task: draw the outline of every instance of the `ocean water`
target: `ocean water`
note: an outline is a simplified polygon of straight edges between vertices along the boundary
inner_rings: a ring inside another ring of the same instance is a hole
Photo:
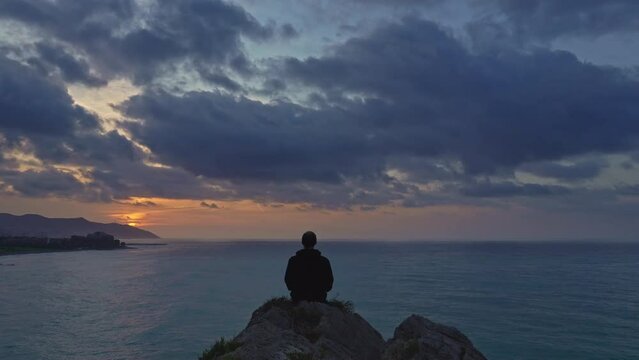
[[[557,359],[603,360],[639,359],[639,244],[570,242],[538,243],[506,242],[320,242],[318,247],[331,261],[336,279],[334,289],[329,296],[352,300],[357,311],[386,337],[390,337],[396,325],[410,314],[415,313],[460,328],[490,360]],[[32,360],[37,359],[196,359],[203,349],[222,336],[232,336],[244,328],[253,310],[271,296],[286,295],[283,276],[287,260],[299,247],[295,242],[211,242],[169,241],[167,246],[142,246],[133,250],[32,254],[0,257],[0,359]]]

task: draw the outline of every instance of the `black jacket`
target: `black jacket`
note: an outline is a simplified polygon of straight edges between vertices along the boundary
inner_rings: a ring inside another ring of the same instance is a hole
[[[320,251],[313,249],[298,250],[295,256],[291,257],[289,260],[285,276],[285,282],[291,293],[291,297],[293,301],[307,300],[308,301],[326,301],[327,292],[332,289],[333,281],[333,276],[331,266],[329,261],[326,257],[322,256]]]

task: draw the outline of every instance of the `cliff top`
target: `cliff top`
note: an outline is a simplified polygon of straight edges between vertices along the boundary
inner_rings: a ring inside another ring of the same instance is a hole
[[[330,360],[417,360],[421,359],[436,360],[485,360],[484,356],[476,349],[468,338],[455,328],[436,323],[418,315],[412,315],[402,322],[396,329],[393,337],[387,341],[362,317],[354,311],[351,303],[334,300],[328,303],[306,302],[294,304],[286,298],[275,298],[268,301],[253,312],[252,316],[246,328],[230,341],[222,339],[200,357],[201,360],[223,359],[228,360],[311,360],[319,359]]]

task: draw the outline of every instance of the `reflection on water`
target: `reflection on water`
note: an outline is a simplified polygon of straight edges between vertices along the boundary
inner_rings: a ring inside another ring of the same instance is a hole
[[[337,243],[322,243],[320,248],[331,261],[337,279],[331,295],[354,300],[357,310],[387,337],[401,320],[413,312],[458,327],[492,360],[531,359],[635,359],[639,358],[639,279],[639,244],[535,243]],[[0,266],[0,359],[193,359],[217,337],[234,335],[244,327],[252,311],[269,297],[286,294],[282,278],[287,259],[299,246],[294,243],[255,242],[233,243],[172,242],[166,246],[141,247],[125,251],[94,251],[21,255],[0,258],[0,263],[15,266]]]

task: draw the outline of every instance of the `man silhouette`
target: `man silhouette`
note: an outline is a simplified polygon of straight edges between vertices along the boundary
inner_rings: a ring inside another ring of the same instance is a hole
[[[285,282],[290,292],[293,302],[298,302],[304,300],[309,301],[326,302],[327,292],[332,289],[333,281],[333,276],[331,266],[329,261],[326,257],[322,256],[320,251],[313,249],[317,242],[317,238],[315,233],[311,231],[306,231],[302,237],[302,242],[304,249],[298,251],[289,260],[285,276]]]

